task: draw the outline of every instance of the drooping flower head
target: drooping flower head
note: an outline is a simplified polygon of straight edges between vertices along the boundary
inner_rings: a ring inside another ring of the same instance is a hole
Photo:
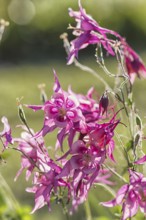
[[[128,75],[129,75],[130,82],[133,84],[134,81],[136,76],[139,78],[142,76],[142,77],[146,78],[146,69],[145,65],[144,65],[142,60],[139,56],[125,41],[126,40],[122,40],[122,42],[123,54],[125,59],[125,63]]]
[[[74,11],[71,9],[69,9],[69,15],[72,17],[74,17],[77,23],[76,27],[73,32],[73,33],[76,37],[76,39],[72,41],[71,40],[71,44],[70,53],[68,59],[68,64],[70,64],[72,63],[74,58],[78,58],[78,52],[80,49],[84,49],[86,47],[91,44],[101,44],[107,52],[108,53],[114,56],[116,54],[115,53],[112,47],[112,40],[110,40],[107,36],[107,34],[109,34],[119,38],[121,38],[121,36],[117,33],[113,31],[99,26],[99,25],[92,17],[87,14],[86,13],[85,9],[82,8],[80,1],[79,2],[79,11]]]
[[[133,83],[137,75],[140,79],[140,76],[146,78],[146,68],[138,54],[132,49],[121,35],[114,31],[101,27],[90,15],[86,14],[86,10],[82,8],[80,1],[79,2],[79,11],[74,11],[71,9],[69,9],[69,15],[74,18],[77,23],[76,27],[75,28],[71,27],[69,27],[73,29],[73,33],[76,37],[75,39],[70,42],[70,50],[68,58],[68,64],[71,64],[75,58],[78,58],[78,54],[79,50],[86,48],[88,45],[92,45],[93,44],[97,46],[102,46],[108,54],[113,55],[111,56],[116,56],[118,50],[122,50],[120,52],[124,57],[125,66],[131,83]],[[114,35],[115,41],[113,38]]]
[[[40,137],[35,138],[37,137],[32,136],[32,133],[34,136],[34,134],[33,130],[31,135],[28,131],[25,131],[21,133],[21,137],[19,138],[15,138],[14,141],[18,146],[17,145],[17,150],[18,150],[22,153],[21,160],[21,167],[17,174],[15,178],[16,181],[18,177],[22,172],[24,170],[26,170],[26,180],[28,180],[33,172],[33,170],[37,167],[41,172],[45,172],[50,170],[50,166],[48,165],[51,161],[46,148],[44,144],[44,140]]]
[[[41,208],[46,205],[48,205],[49,211],[51,211],[51,209],[50,205],[52,196],[57,198],[57,197],[61,199],[60,196],[61,187],[64,188],[64,187],[69,188],[68,184],[64,181],[61,179],[57,179],[56,177],[60,171],[61,168],[57,166],[56,165],[56,169],[52,169],[46,173],[42,173],[35,172],[33,183],[33,187],[31,188],[27,188],[26,191],[35,194],[35,205],[31,213],[33,213],[37,210]]]
[[[134,172],[136,171],[129,170],[129,184],[126,184],[121,187],[117,193],[116,198],[108,202],[100,203],[103,205],[107,207],[112,207],[118,205],[122,205],[122,215],[121,220],[125,220],[132,217],[138,212],[138,208],[140,208],[140,210],[142,213],[146,213],[146,179],[143,175],[142,173]]]

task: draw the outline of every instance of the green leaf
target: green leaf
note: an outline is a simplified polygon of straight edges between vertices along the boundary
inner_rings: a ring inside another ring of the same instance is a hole
[[[136,123],[139,127],[140,131],[142,128],[142,121],[140,117],[138,116],[140,115],[136,115]]]
[[[18,109],[18,114],[20,118],[21,121],[25,124],[26,124],[26,117],[24,111],[21,104],[20,106],[19,104]]]
[[[127,102],[128,106],[132,106],[133,102],[132,98],[132,94],[131,92],[128,96],[128,101]]]
[[[134,146],[135,148],[138,144],[140,139],[140,135],[141,134],[137,133],[134,140]]]
[[[117,93],[116,92],[115,97],[118,101],[123,103],[123,101],[119,94]]]
[[[133,146],[134,142],[133,144],[133,140],[130,140],[128,143],[127,141],[126,148],[128,152],[130,149],[133,149],[134,144]]]

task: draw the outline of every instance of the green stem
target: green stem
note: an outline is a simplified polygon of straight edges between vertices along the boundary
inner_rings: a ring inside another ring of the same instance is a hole
[[[87,199],[86,202],[85,201],[84,206],[86,214],[86,220],[92,220],[92,217],[90,208],[89,201]]]
[[[19,204],[16,199],[14,195],[9,186],[2,175],[1,174],[0,172],[0,186],[2,195],[5,201],[5,202],[10,209],[13,210],[17,210],[19,208]]]
[[[125,183],[127,183],[126,179],[119,174],[114,170],[107,165],[105,163],[103,166],[107,168],[115,175],[121,180]]]
[[[87,66],[83,65],[80,63],[75,59],[74,58],[74,63],[76,67],[78,67],[82,70],[88,72],[102,82],[106,88],[107,89],[110,91],[113,91],[111,87],[106,82],[102,77],[100,77],[98,73],[91,68]],[[63,33],[60,37],[62,39],[64,43],[64,47],[67,54],[68,55],[70,51],[70,44],[68,40],[68,36],[67,33]]]
[[[66,220],[69,220],[69,216],[67,208],[63,200],[61,200],[61,204],[63,209],[63,211],[66,217]]]
[[[116,193],[111,189],[112,188],[108,186],[108,185],[100,183],[97,183],[94,185],[101,186],[107,191],[114,197],[116,197]]]
[[[108,84],[107,82],[106,84],[106,82],[103,78],[98,75],[100,74],[96,74],[98,73],[89,67],[84,65],[83,65],[76,60],[74,60],[74,62],[75,66],[80,68],[82,70],[90,73],[91,74],[103,83],[103,84],[106,88],[107,89],[108,89],[111,93],[112,89]]]
[[[125,148],[123,143],[119,134],[115,131],[116,136],[119,142],[121,147],[122,147],[122,151],[123,149],[127,162],[129,168],[130,164],[129,156]]]

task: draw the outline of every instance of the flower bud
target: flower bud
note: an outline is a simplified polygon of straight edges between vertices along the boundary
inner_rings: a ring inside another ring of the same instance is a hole
[[[105,91],[105,92],[100,99],[99,104],[99,113],[102,113],[102,115],[106,112],[107,114],[107,110],[109,103],[109,99],[107,93],[107,91]]]

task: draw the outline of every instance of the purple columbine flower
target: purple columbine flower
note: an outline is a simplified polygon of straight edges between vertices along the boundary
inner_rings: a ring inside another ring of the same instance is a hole
[[[146,68],[141,59],[135,51],[130,47],[122,36],[116,32],[102,27],[90,16],[86,13],[86,12],[82,7],[80,1],[79,2],[79,11],[74,11],[71,9],[69,9],[69,15],[75,19],[77,23],[76,28],[70,27],[73,28],[73,35],[77,36],[76,37],[76,38],[70,42],[71,45],[67,63],[70,64],[73,62],[74,58],[78,58],[78,54],[79,50],[86,48],[88,45],[93,44],[97,45],[97,46],[101,45],[105,49],[107,53],[113,56],[115,56],[117,51],[117,47],[120,51],[121,49],[121,54],[124,56],[125,64],[129,77],[131,83],[133,83],[136,76],[141,77],[139,76],[143,76],[145,79],[146,77]],[[117,39],[115,40],[109,36],[110,35],[114,36]]]
[[[141,158],[139,158],[136,162],[135,160],[135,164],[142,164],[146,162],[146,155],[145,155]]]
[[[118,205],[122,205],[122,215],[121,220],[125,220],[132,217],[138,212],[138,208],[140,208],[140,210],[142,213],[146,213],[146,179],[143,175],[143,174],[130,170],[129,171],[130,180],[129,184],[126,184],[121,187],[117,193],[116,198],[108,202],[106,202],[100,203],[103,205],[107,207],[112,207]]]
[[[50,100],[46,101],[43,105],[36,106],[38,105],[27,105],[27,106],[35,111],[40,110],[40,109],[44,111],[45,115],[44,125],[42,129],[39,133],[39,135],[45,136],[47,133],[52,132],[55,128],[59,128],[60,130],[60,136],[65,136],[70,130],[74,125],[74,123],[78,123],[83,124],[80,122],[85,121],[85,119],[79,107],[79,103],[75,95],[69,93],[62,90],[59,81],[55,72],[54,73],[55,78],[54,89],[54,93]]]
[[[88,130],[87,134],[83,137],[83,139],[89,146],[93,146],[97,148],[97,149],[102,151],[106,151],[106,153],[109,157],[110,159],[114,161],[113,153],[115,144],[114,145],[114,140],[112,139],[114,135],[114,131],[116,127],[119,123],[121,121],[115,119],[116,113],[114,116],[109,122],[101,124],[97,124],[97,123],[92,125],[92,124],[88,126]],[[106,148],[107,145],[107,150]]]
[[[50,168],[49,164],[51,160],[48,154],[46,147],[44,146],[44,142],[42,138],[41,137],[37,137],[37,138],[31,135],[30,133],[26,132],[22,132],[21,137],[22,138],[16,138],[15,137],[14,142],[18,144],[18,145],[17,149],[22,153],[21,160],[21,167],[17,174],[15,178],[15,182],[16,181],[18,177],[22,172],[22,171],[26,169],[26,179],[27,181],[30,177],[35,167],[36,169],[36,167],[42,172],[46,172],[50,170]]]
[[[140,78],[141,76],[145,78],[146,78],[146,69],[145,65],[144,65],[142,60],[139,56],[125,41],[126,40],[122,40],[121,43],[123,51],[123,56],[124,54],[126,68],[130,79],[130,81],[133,85],[136,76],[138,76]]]
[[[78,51],[85,48],[86,47],[91,44],[101,44],[107,52],[108,53],[114,56],[116,54],[115,53],[112,47],[112,40],[110,40],[107,36],[107,34],[110,34],[120,39],[121,37],[119,34],[113,31],[99,26],[99,25],[91,16],[87,15],[85,11],[82,7],[80,2],[79,0],[79,5],[80,11],[74,11],[71,9],[69,9],[69,15],[72,17],[74,17],[77,23],[76,28],[75,27],[73,33],[76,37],[76,39],[72,41],[71,40],[71,44],[70,53],[68,59],[68,64],[71,64],[76,56],[77,59],[78,55]]]
[[[59,177],[64,177],[73,176],[75,171],[78,170],[79,170],[85,175],[92,174],[96,171],[100,164],[104,161],[105,157],[105,156],[104,152],[102,155],[97,149],[97,148],[90,146],[92,147],[87,147],[83,141],[79,140],[72,145],[70,150],[65,154],[65,158],[67,155],[71,155],[71,157],[65,164],[63,168],[61,174],[60,172]],[[61,157],[60,159],[62,159]],[[64,159],[64,156],[63,157]]]
[[[65,159],[68,155],[72,157],[64,164],[62,170],[58,176],[58,178],[62,178],[69,182],[70,184],[72,199],[72,211],[77,209],[78,205],[82,203],[86,200],[89,191],[95,180],[97,181],[97,177],[100,170],[100,164],[102,164],[105,159],[105,153],[103,152],[98,151],[97,148],[90,146],[87,147],[83,141],[79,140],[73,144],[68,152],[61,158],[59,160]]]
[[[9,144],[13,144],[13,139],[12,138],[10,124],[9,126],[8,119],[6,117],[2,117],[2,119],[1,120],[4,125],[4,128],[2,132],[0,132],[0,138],[4,138],[5,142],[4,140],[4,148],[3,151],[7,146]]]
[[[51,211],[50,202],[51,202],[51,198],[52,196],[58,198],[56,197],[60,198],[61,188],[62,186],[63,190],[65,187],[69,189],[69,187],[67,183],[63,180],[61,179],[57,179],[56,177],[60,171],[61,168],[60,167],[56,165],[56,169],[54,170],[51,169],[51,170],[46,173],[41,173],[35,172],[33,183],[34,186],[31,188],[27,188],[26,191],[35,194],[35,205],[31,213],[33,213],[37,210],[41,208],[46,205],[48,205],[49,211]]]
[[[85,120],[87,124],[91,122],[95,122],[100,118],[99,105],[97,100],[93,98],[93,95],[97,96],[97,95],[93,87],[91,87],[88,91],[86,95],[76,94],[78,95],[76,95],[78,99],[80,104],[80,108],[85,118]]]

